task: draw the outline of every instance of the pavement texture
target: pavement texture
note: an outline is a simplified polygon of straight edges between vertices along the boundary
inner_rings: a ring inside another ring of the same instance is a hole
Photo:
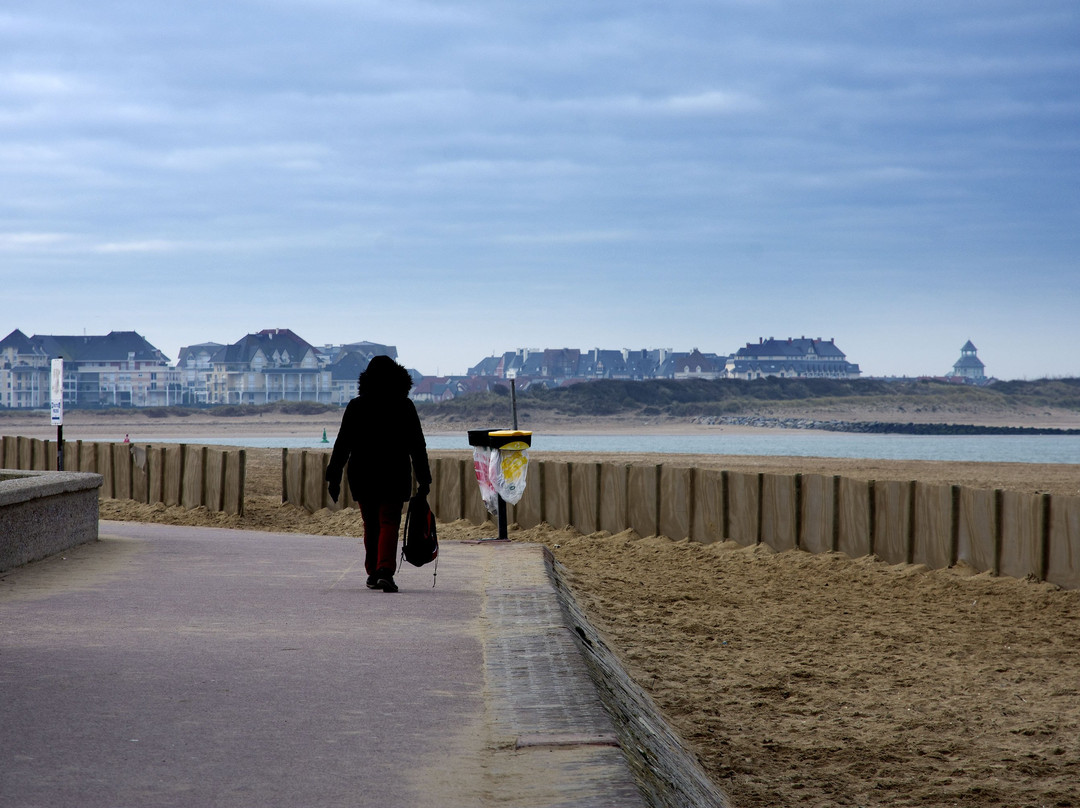
[[[580,806],[633,808],[646,805],[564,614],[541,546],[497,542],[443,543],[438,569],[405,567],[398,575],[398,594],[366,589],[362,545],[353,538],[291,535],[102,521],[99,540],[0,575],[0,804],[6,808],[194,806],[438,806]]]

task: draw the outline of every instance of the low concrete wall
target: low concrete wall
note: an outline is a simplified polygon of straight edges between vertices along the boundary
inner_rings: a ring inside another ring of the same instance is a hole
[[[0,471],[0,572],[47,556],[98,538],[98,491],[103,481],[102,475],[92,473],[28,471]]]

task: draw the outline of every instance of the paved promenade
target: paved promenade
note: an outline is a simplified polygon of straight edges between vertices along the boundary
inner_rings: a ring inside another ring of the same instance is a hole
[[[366,589],[360,541],[350,538],[289,535],[102,521],[100,541],[0,575],[0,804],[6,808],[201,806],[357,806],[454,808],[458,806],[577,806],[633,808],[644,805],[560,609],[539,546],[444,543],[435,589],[430,567],[402,569],[396,595]]]

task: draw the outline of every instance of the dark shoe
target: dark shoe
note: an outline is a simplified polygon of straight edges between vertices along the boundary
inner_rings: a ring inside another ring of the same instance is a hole
[[[383,577],[378,579],[377,584],[377,588],[378,588],[385,592],[398,592],[399,590],[391,575],[388,577]]]
[[[378,578],[374,575],[369,575],[367,579],[366,584],[367,588],[372,589],[379,589]]]

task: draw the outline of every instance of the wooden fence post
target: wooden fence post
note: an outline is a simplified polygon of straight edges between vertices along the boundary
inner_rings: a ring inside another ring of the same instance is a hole
[[[992,574],[999,577],[1001,573],[1001,560],[1003,533],[1004,491],[1000,489],[994,489],[994,548]]]
[[[1052,496],[1048,493],[1041,494],[1042,517],[1040,543],[1039,572],[1039,580],[1046,581],[1048,572],[1050,560],[1051,524],[1052,512]]]
[[[286,504],[289,500],[288,481],[288,448],[282,448],[281,453],[281,502]]]

